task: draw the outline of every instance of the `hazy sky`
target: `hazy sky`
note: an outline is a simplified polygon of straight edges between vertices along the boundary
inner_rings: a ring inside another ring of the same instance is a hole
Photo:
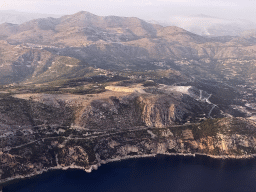
[[[72,14],[82,10],[87,11],[99,15],[135,16],[144,19],[151,20],[149,19],[161,20],[168,19],[168,17],[175,15],[189,15],[204,14],[227,19],[238,18],[256,21],[256,0],[0,0],[0,10],[15,10],[28,12],[32,12],[56,14]]]

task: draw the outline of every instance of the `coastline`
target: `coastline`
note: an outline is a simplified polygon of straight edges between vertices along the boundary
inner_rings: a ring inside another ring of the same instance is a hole
[[[24,175],[20,175],[3,180],[0,180],[0,192],[2,192],[1,189],[2,186],[5,185],[10,182],[17,180],[27,179],[35,176],[40,175],[49,171],[56,170],[61,170],[76,169],[83,170],[88,173],[90,173],[94,170],[96,170],[102,165],[114,162],[131,159],[155,157],[158,155],[175,156],[187,156],[191,157],[202,156],[209,157],[213,159],[221,160],[234,159],[234,160],[251,159],[256,158],[256,154],[238,156],[232,155],[213,155],[198,153],[160,153],[156,154],[151,154],[139,155],[122,157],[105,160],[100,160],[100,162],[96,164],[92,165],[91,164],[89,168],[73,165],[63,167],[58,165],[59,166],[52,167],[47,169],[43,169],[32,174]]]

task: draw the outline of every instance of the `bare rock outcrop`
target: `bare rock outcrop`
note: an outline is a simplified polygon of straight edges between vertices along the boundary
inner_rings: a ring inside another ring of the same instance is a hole
[[[144,125],[148,127],[155,127],[162,128],[167,127],[172,125],[186,122],[188,119],[186,118],[191,118],[195,112],[195,108],[193,108],[187,103],[183,102],[182,97],[176,97],[164,95],[142,94],[140,95],[134,94],[132,95],[118,98],[114,97],[107,99],[95,100],[88,105],[84,107],[82,111],[80,111],[80,116],[76,120],[77,125],[88,128],[98,127],[107,128],[120,128]],[[208,110],[206,105],[206,109],[203,108],[200,103],[192,98],[189,99],[193,100],[198,106],[198,113],[204,114],[204,110]]]

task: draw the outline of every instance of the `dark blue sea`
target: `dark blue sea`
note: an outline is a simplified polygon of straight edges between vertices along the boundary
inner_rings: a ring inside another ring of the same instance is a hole
[[[191,157],[175,156],[158,156],[153,158],[131,159],[102,165],[98,170],[87,173],[81,170],[51,171],[29,179],[20,180],[10,183],[3,188],[3,192],[256,192],[256,159],[246,160],[217,160],[202,156]]]

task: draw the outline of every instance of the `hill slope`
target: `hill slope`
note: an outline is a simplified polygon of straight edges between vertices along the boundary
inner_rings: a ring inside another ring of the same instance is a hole
[[[80,12],[73,15],[69,15],[58,18],[52,18],[38,19],[27,22],[20,25],[6,24],[0,25],[0,36],[2,40],[2,51],[0,56],[2,69],[8,73],[3,72],[0,76],[2,84],[17,82],[35,82],[34,78],[43,73],[54,77],[54,67],[51,66],[59,56],[66,57],[67,61],[72,63],[72,70],[59,70],[58,76],[63,78],[75,75],[81,69],[87,71],[87,67],[99,68],[105,70],[118,71],[122,70],[139,71],[162,69],[171,69],[186,72],[193,76],[207,77],[213,79],[222,78],[228,74],[228,79],[232,79],[236,78],[241,79],[245,78],[254,80],[255,75],[251,69],[254,68],[255,63],[256,41],[253,36],[229,37],[220,37],[210,38],[197,35],[177,27],[165,27],[155,24],[151,24],[137,18],[121,17],[112,16],[102,17],[86,12]],[[41,53],[51,55],[47,61],[40,57]],[[51,81],[54,79],[40,76],[41,82]],[[64,68],[70,65],[62,61],[59,65]],[[242,75],[238,74],[242,71]]]

